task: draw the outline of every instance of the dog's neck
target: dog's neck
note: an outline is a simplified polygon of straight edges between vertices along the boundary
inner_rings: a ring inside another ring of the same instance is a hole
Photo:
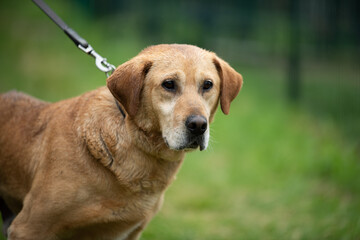
[[[101,100],[105,103],[103,109],[93,109],[89,101],[89,107],[86,113],[90,115],[91,121],[82,123],[82,137],[85,141],[86,147],[91,156],[114,174],[118,180],[129,188],[136,189],[133,185],[140,181],[150,181],[147,177],[156,178],[158,189],[155,191],[163,191],[172,180],[183,160],[185,153],[181,151],[177,151],[169,149],[162,138],[161,133],[156,131],[147,131],[140,127],[127,115],[123,115],[113,99],[111,102],[108,98]]]
[[[162,159],[168,161],[181,161],[184,157],[184,152],[169,149],[162,137],[161,131],[151,129],[151,128],[146,129],[140,126],[132,119],[130,117],[123,108],[116,98],[114,97],[115,104],[126,123],[126,127],[131,136],[133,134],[132,138],[132,142],[142,151],[153,156],[154,157]],[[140,119],[144,119],[149,115],[140,113]]]
[[[126,125],[128,132],[132,134],[132,140],[135,146],[145,153],[153,157],[167,161],[172,162],[181,161],[185,155],[185,151],[178,151],[169,149],[162,137],[161,132],[157,131],[151,131],[145,130],[139,126],[130,119],[125,119]]]

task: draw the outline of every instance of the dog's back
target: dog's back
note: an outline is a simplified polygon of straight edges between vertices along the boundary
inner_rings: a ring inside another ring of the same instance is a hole
[[[6,133],[7,128],[9,133],[10,131],[12,134],[19,129],[26,130],[32,128],[28,126],[31,125],[31,121],[34,121],[42,109],[49,104],[23,93],[15,91],[11,91],[0,95],[0,129],[1,135],[7,134]],[[2,144],[3,139],[0,137],[0,144]],[[30,124],[23,124],[27,122]],[[1,160],[1,154],[0,157]]]
[[[6,93],[0,94],[0,113],[1,111],[0,120],[0,130],[10,119],[18,117],[22,117],[26,114],[30,112],[34,115],[40,111],[43,107],[49,104],[45,102],[23,93],[14,90]]]

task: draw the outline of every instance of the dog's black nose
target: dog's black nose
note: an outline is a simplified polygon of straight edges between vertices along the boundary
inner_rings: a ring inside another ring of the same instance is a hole
[[[206,130],[207,128],[207,121],[205,118],[205,117],[198,115],[192,115],[188,117],[185,124],[190,133],[196,136],[202,135]]]

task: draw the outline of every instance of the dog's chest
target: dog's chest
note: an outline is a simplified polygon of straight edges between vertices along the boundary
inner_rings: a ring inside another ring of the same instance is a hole
[[[157,212],[161,206],[163,197],[161,194],[141,194],[134,196],[126,198],[126,203],[119,202],[121,204],[110,208],[108,214],[111,215],[107,217],[112,218],[119,220],[124,220],[128,222],[133,222],[141,221],[148,218],[153,216]]]
[[[78,227],[66,230],[59,233],[62,239],[74,240],[97,239],[112,239],[116,240],[127,239],[129,237],[141,232],[146,223],[154,216],[161,206],[163,197],[160,195],[143,195],[127,196],[126,199],[105,199],[96,202],[93,202],[87,211],[88,212],[92,211],[94,214],[92,218],[88,218]],[[86,212],[78,212],[79,215],[84,215]]]

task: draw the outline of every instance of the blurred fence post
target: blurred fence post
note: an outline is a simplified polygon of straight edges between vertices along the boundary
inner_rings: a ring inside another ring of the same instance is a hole
[[[301,82],[300,63],[300,25],[299,4],[299,0],[291,0],[289,4],[289,34],[288,63],[287,68],[288,74],[288,85],[287,92],[290,101],[295,102],[299,100],[301,91],[301,87],[300,80]]]

